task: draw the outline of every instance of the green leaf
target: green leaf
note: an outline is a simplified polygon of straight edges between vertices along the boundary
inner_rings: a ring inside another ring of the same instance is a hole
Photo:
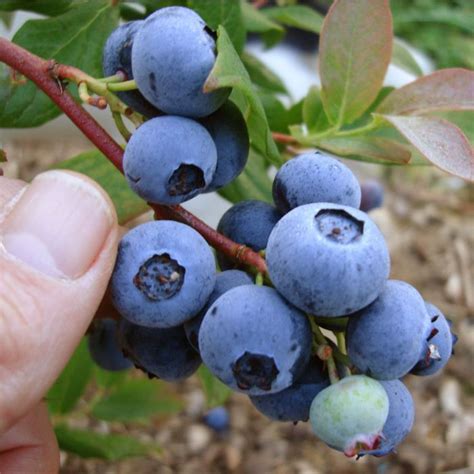
[[[79,172],[88,176],[97,182],[107,192],[115,206],[117,212],[119,223],[122,224],[147,211],[149,208],[145,201],[144,201],[131,191],[124,177],[108,160],[108,159],[97,150],[93,150],[81,154],[75,157],[59,163],[54,167],[58,169],[66,169]]]
[[[451,64],[443,64],[443,66],[451,67],[452,66],[462,66],[470,69],[474,69],[474,36],[460,35],[451,35],[444,45],[446,46],[446,50],[444,53],[452,56]]]
[[[196,11],[204,20],[211,29],[216,30],[220,24],[225,28],[237,52],[242,52],[246,38],[246,32],[242,15],[240,2],[236,0],[188,0],[188,6]]]
[[[187,6],[188,3],[187,0],[131,0],[135,3],[141,4],[146,7],[147,12],[147,16],[153,12],[157,10],[165,7],[174,6]]]
[[[198,376],[201,383],[206,396],[207,402],[209,408],[219,406],[223,404],[230,396],[232,392],[231,389],[224,384],[210,373],[209,369],[203,365],[201,365],[198,371]]]
[[[250,149],[250,153],[247,165],[243,171],[236,179],[226,186],[218,190],[219,194],[229,201],[233,203],[248,199],[255,199],[272,203],[272,182],[268,176],[267,168],[263,157],[257,153],[254,149]]]
[[[93,368],[94,366],[87,347],[87,342],[84,337],[80,344],[69,361],[67,365],[47,394],[48,406],[51,413],[58,414],[64,414],[69,412],[73,409],[83,393],[93,374]]]
[[[267,47],[269,47],[279,42],[285,36],[285,30],[277,23],[271,20],[259,10],[244,0],[241,3],[243,17],[246,30],[255,33],[260,33]]]
[[[451,1],[452,5],[445,7],[446,0],[429,0],[428,5],[426,0],[405,1],[398,0],[391,3],[394,19],[394,27],[398,36],[402,37],[411,44],[424,52],[434,59],[438,67],[463,67],[474,68],[474,24],[472,20],[474,13],[474,3],[470,0],[459,0]]]
[[[423,7],[416,10],[401,12],[396,15],[395,22],[397,27],[407,23],[437,23],[442,25],[451,26],[464,30],[469,33],[474,34],[474,25],[472,21],[472,14],[474,13],[472,9],[469,11],[446,7],[438,6],[430,8]]]
[[[474,71],[458,68],[451,68],[437,71],[427,76],[422,77],[398,89],[393,90],[377,108],[377,112],[382,114],[399,115],[422,114],[442,110],[474,110]]]
[[[120,16],[125,22],[131,21],[142,20],[147,16],[145,12],[142,11],[133,4],[129,4],[121,3],[120,6]]]
[[[395,88],[391,86],[383,86],[379,91],[376,98],[369,107],[363,114],[350,124],[342,127],[341,131],[353,130],[358,128],[367,126],[369,123],[373,122],[374,118],[372,114],[377,108],[380,104]],[[383,120],[379,120],[379,125],[385,124]],[[393,132],[393,128],[389,127]]]
[[[322,87],[322,98],[325,110],[330,122],[339,126],[353,121],[367,109],[376,97],[382,85],[391,58],[392,42],[392,22],[388,0],[335,0],[325,19],[320,39],[320,48],[319,65]]]
[[[449,173],[469,181],[474,181],[474,151],[468,140],[459,128],[453,124],[437,117],[405,116],[397,116],[383,115],[383,118],[393,126],[427,159],[441,169]]]
[[[2,149],[0,147],[0,163],[5,162],[7,162],[7,157],[6,152]]]
[[[265,112],[260,100],[251,82],[249,75],[236,52],[224,27],[220,26],[218,29],[218,38],[217,43],[218,55],[214,66],[204,86],[204,91],[213,91],[217,89],[229,87],[239,91],[244,99],[245,103],[245,107],[243,113],[249,131],[251,144],[256,148],[271,162],[278,164],[280,160],[280,156],[275,143],[273,140]]]
[[[405,164],[409,162],[411,157],[411,153],[404,145],[392,140],[382,138],[365,136],[359,136],[355,137],[337,137],[324,139],[319,142],[320,147],[338,155],[350,158],[355,157],[361,161],[365,161],[392,162],[400,164]]]
[[[13,22],[15,14],[14,12],[0,12],[0,22],[3,23],[7,30],[9,30]]]
[[[244,52],[241,56],[242,61],[247,70],[251,80],[255,85],[272,92],[284,94],[288,94],[286,87],[281,79],[261,61],[250,53]]]
[[[423,72],[404,42],[397,38],[394,39],[391,63],[407,72],[416,76],[420,76],[423,75]]]
[[[357,119],[349,125],[344,126],[342,129],[343,131],[348,130],[352,130],[356,128],[362,127],[373,121],[373,117],[372,114],[377,108],[380,104],[395,88],[391,86],[383,86],[379,91],[377,96],[373,102],[365,112]],[[383,124],[383,121],[380,121],[379,125]],[[389,127],[393,132],[393,128]]]
[[[10,11],[21,10],[30,11],[50,16],[53,16],[61,14],[67,11],[73,3],[74,0],[0,0],[0,11]]]
[[[286,6],[266,8],[261,10],[262,13],[272,20],[283,24],[287,26],[294,27],[319,34],[321,30],[324,18],[322,15],[311,8],[303,5],[290,5]]]
[[[327,129],[329,126],[329,122],[325,113],[321,98],[321,93],[319,87],[313,85],[309,91],[303,102],[303,107],[302,111],[303,115],[303,120],[307,127],[310,133],[318,132]]]
[[[111,8],[111,1],[101,0],[96,0],[71,9],[62,15],[52,18],[27,21],[15,34],[13,41],[33,53],[47,59],[53,58],[59,62],[73,65],[96,77],[102,75],[102,52],[103,44],[118,21],[118,8]],[[61,112],[46,95],[42,92],[30,81],[25,84],[13,84],[9,81],[3,81],[0,85],[0,127],[17,128],[38,126],[58,116]]]
[[[95,380],[98,386],[105,389],[109,389],[116,386],[120,385],[126,381],[129,376],[129,370],[113,371],[108,371],[104,370],[97,366],[94,366],[94,372]]]
[[[55,427],[55,432],[60,449],[80,456],[83,458],[98,458],[113,461],[136,456],[151,456],[160,454],[160,450],[157,445],[140,442],[135,438],[130,436],[111,434],[100,434],[92,431],[70,428],[62,424]]]
[[[108,421],[119,421],[124,422],[137,421],[146,422],[152,417],[158,414],[174,414],[182,411],[182,404],[175,395],[171,394],[164,383],[156,380],[140,379],[132,379],[124,382],[113,388],[111,392],[95,404],[92,409],[92,415],[96,418]]]
[[[270,93],[261,92],[259,96],[265,111],[271,130],[276,132],[287,133],[288,129],[287,112],[286,108],[280,100],[274,95]]]
[[[288,113],[288,123],[289,125],[298,124],[303,122],[303,113],[304,99],[301,99],[301,100],[295,103],[289,108]]]

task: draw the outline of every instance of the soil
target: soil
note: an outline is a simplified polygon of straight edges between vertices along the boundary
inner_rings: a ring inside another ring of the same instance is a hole
[[[97,428],[103,431],[135,433],[140,439],[156,441],[163,447],[163,454],[157,459],[133,458],[114,463],[91,459],[87,460],[62,452],[61,469],[62,474],[90,473],[237,474],[276,474],[371,473],[384,474],[437,473],[466,474],[474,472],[474,379],[473,375],[474,345],[474,188],[431,168],[401,169],[369,166],[356,169],[360,175],[377,174],[387,187],[384,208],[372,212],[373,217],[387,238],[392,256],[392,278],[405,280],[416,287],[426,299],[438,306],[453,322],[454,331],[459,337],[455,355],[441,374],[430,377],[407,377],[405,381],[413,394],[416,404],[416,421],[414,429],[395,454],[380,459],[367,457],[356,461],[326,447],[313,436],[308,425],[271,422],[258,413],[244,396],[234,394],[226,405],[231,413],[231,430],[225,435],[217,435],[200,421],[206,409],[204,397],[195,377],[176,387],[185,403],[185,410],[178,416],[158,420],[146,428],[101,423]],[[86,142],[79,139],[51,142],[17,140],[8,141],[5,147],[11,162],[4,166],[6,176],[29,179],[53,163],[90,147]]]

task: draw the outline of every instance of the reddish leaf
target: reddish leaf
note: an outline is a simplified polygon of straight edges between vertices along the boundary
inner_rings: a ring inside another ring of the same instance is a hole
[[[344,137],[322,140],[319,145],[323,148],[336,154],[342,156],[352,156],[356,155],[364,158],[368,157],[377,160],[393,162],[401,164],[405,164],[409,162],[411,157],[411,152],[404,146],[394,141],[388,139],[376,137],[366,137]]]
[[[367,109],[376,97],[382,85],[391,58],[392,46],[392,19],[388,0],[335,0],[324,21],[320,41],[319,65],[322,87],[322,98],[325,110],[332,123],[339,125],[352,122]]]
[[[474,152],[472,147],[467,139],[460,129],[453,124],[442,119],[431,117],[413,117],[384,115],[383,117],[397,129],[422,155],[442,170],[467,180],[474,181]]]
[[[420,114],[440,110],[470,110],[474,109],[474,72],[466,69],[456,68],[451,69],[446,69],[437,71],[427,76],[420,78],[405,86],[390,93],[377,109],[378,113],[399,115]]]

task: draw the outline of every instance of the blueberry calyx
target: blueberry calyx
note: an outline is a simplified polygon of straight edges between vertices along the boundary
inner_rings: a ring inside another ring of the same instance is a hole
[[[155,255],[148,259],[145,263],[141,265],[133,280],[134,285],[150,300],[159,301],[170,298],[179,292],[184,282],[185,268],[180,265],[177,261],[171,258],[169,254],[165,253],[160,255]]]
[[[322,209],[315,214],[316,228],[321,234],[329,240],[333,241],[340,244],[349,244],[354,242],[362,236],[364,231],[364,222],[357,219],[343,209]]]
[[[238,358],[232,365],[232,372],[239,388],[246,391],[252,387],[257,387],[268,392],[271,389],[272,383],[278,375],[279,371],[273,358],[265,355],[251,353],[246,351],[243,355]]]
[[[204,175],[202,169],[197,166],[190,164],[181,164],[172,174],[168,181],[168,194],[171,196],[182,196],[188,194],[193,191],[204,188],[206,183],[205,184]]]

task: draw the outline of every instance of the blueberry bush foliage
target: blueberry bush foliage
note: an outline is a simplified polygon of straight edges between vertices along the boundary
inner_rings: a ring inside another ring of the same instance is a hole
[[[121,102],[116,93],[136,87],[126,81],[102,79],[102,58],[104,43],[120,22],[144,19],[156,10],[173,5],[185,6],[198,12],[216,37],[217,57],[204,86],[204,92],[208,93],[226,88],[231,89],[230,100],[240,109],[247,125],[250,141],[249,159],[242,175],[217,192],[232,203],[247,199],[272,201],[272,183],[268,176],[269,166],[279,167],[300,151],[316,148],[345,158],[389,166],[435,166],[448,173],[469,181],[474,180],[474,158],[472,144],[474,137],[474,72],[458,67],[438,70],[424,77],[406,45],[393,36],[392,16],[388,0],[335,0],[325,16],[296,2],[280,2],[279,6],[268,6],[267,2],[239,0],[5,0],[0,3],[0,18],[7,26],[18,9],[42,14],[41,18],[26,21],[14,34],[12,42],[0,38],[0,128],[37,127],[65,112],[96,146],[89,151],[64,160],[56,167],[82,172],[97,181],[110,195],[116,207],[120,223],[124,224],[149,210],[149,205],[129,189],[121,172],[122,148],[135,128],[147,119]],[[94,365],[84,340],[47,396],[60,447],[85,457],[96,457],[113,460],[135,455],[159,455],[160,447],[126,435],[104,434],[71,427],[69,419],[87,416],[97,420],[140,425],[180,411],[182,406],[179,396],[162,381],[144,379],[126,371],[108,372]],[[318,64],[321,87],[311,87],[304,99],[294,103],[282,80],[258,59],[244,49],[247,35],[256,33],[269,49],[282,40],[288,26],[320,35]],[[153,206],[157,216],[184,221],[199,231],[210,244],[230,256],[239,248],[177,206]],[[202,365],[197,373],[210,406],[221,405],[231,392]],[[111,113],[124,140],[123,144],[116,144],[80,106],[83,102]],[[399,89],[384,86],[384,77],[391,62],[420,77]],[[260,272],[266,269],[260,256],[249,251],[241,258]],[[403,30],[403,20],[397,20],[398,30]],[[457,20],[469,28],[462,17]],[[317,339],[324,338],[316,329]],[[0,152],[0,162],[7,158]]]

